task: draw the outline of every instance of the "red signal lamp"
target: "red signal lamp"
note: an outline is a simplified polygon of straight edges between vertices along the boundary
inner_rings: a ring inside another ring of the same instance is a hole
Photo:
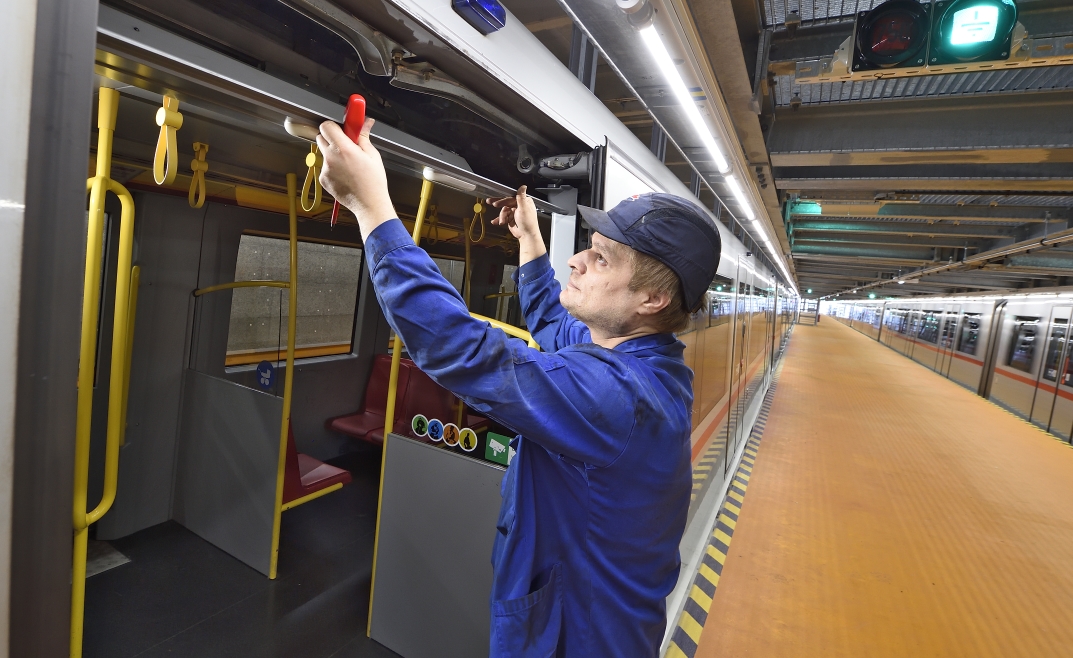
[[[930,29],[929,7],[913,0],[889,0],[868,11],[859,13],[854,34],[854,50],[852,70],[857,71],[910,66],[924,66]]]

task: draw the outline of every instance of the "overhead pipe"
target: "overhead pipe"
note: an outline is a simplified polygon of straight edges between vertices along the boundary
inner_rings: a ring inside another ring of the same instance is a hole
[[[898,278],[901,280],[914,279],[943,272],[965,268],[975,264],[980,264],[1000,258],[1030,251],[1034,249],[1052,247],[1073,241],[1073,228],[1040,238],[1035,238],[1004,247],[982,252],[962,260],[910,272]],[[891,279],[880,279],[867,284],[837,293],[856,292],[881,286],[891,282]]]

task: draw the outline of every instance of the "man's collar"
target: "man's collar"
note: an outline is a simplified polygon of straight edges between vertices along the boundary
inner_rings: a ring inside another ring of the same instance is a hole
[[[673,344],[678,341],[675,335],[670,333],[656,333],[642,336],[625,341],[613,348],[618,351],[629,352],[633,352],[657,348]]]

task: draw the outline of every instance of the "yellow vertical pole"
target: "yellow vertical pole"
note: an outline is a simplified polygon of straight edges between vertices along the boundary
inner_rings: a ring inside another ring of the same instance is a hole
[[[388,435],[393,429],[395,408],[397,397],[398,373],[400,365],[402,342],[397,332],[393,341],[392,356],[387,395],[384,432],[384,449],[382,455],[374,548],[373,563],[371,579],[369,614],[367,629],[367,636],[371,634],[372,609],[375,590],[376,572],[380,526],[380,515],[382,503],[384,470]],[[425,217],[433,188],[433,183],[425,178],[422,182],[418,209],[412,235],[415,244],[419,244]]]
[[[134,334],[138,295],[140,283],[140,266],[134,266],[131,271],[130,288],[128,307],[129,326],[128,327],[124,366],[123,400],[120,418],[121,426],[119,445],[125,445],[125,437],[127,426],[130,374],[134,341]]]
[[[119,93],[113,89],[101,88],[99,92],[98,141],[95,176],[86,181],[90,196],[88,213],[87,250],[84,284],[77,399],[73,507],[73,543],[70,654],[73,658],[81,657],[84,616],[85,580],[89,525],[100,519],[110,508],[115,500],[118,476],[118,459],[125,407],[126,387],[129,381],[129,342],[132,313],[129,303],[134,217],[133,197],[122,185],[110,179],[112,145],[118,107]],[[93,396],[104,236],[104,201],[109,191],[117,195],[121,201],[120,230],[107,421],[104,484],[102,499],[92,511],[87,512],[89,455],[91,436]]]
[[[296,336],[297,290],[298,269],[297,238],[297,185],[296,174],[289,172],[286,176],[288,200],[290,255],[290,276],[288,290],[288,326],[286,360],[286,367],[278,460],[269,575],[269,579],[275,579],[277,574],[278,551],[282,509],[282,501],[289,434],[294,376],[294,360]]]
[[[88,216],[87,249],[85,268],[77,398],[73,509],[73,527],[74,531],[72,577],[71,656],[77,658],[82,654],[86,558],[88,539],[87,507],[89,458],[96,348],[104,222],[104,204],[110,173],[112,142],[118,107],[118,91],[102,87],[99,92],[98,121],[98,138],[95,176],[87,181],[90,197]]]

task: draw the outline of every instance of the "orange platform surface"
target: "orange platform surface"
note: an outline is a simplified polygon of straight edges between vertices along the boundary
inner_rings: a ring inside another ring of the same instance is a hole
[[[696,656],[1005,657],[1073,656],[1073,449],[967,390],[827,316],[819,326],[796,326],[744,501]]]

